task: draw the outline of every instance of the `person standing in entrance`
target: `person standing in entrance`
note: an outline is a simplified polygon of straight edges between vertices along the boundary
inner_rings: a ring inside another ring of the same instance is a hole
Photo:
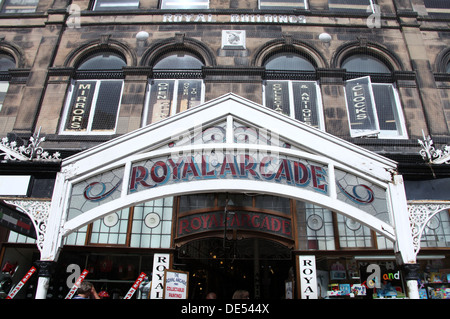
[[[85,281],[83,281],[77,291],[77,295],[76,295],[71,299],[100,299],[100,298],[97,293],[93,284],[89,282]]]
[[[206,295],[206,299],[217,299],[217,297],[216,293],[212,292],[210,292]]]
[[[236,290],[233,295],[232,298],[233,299],[249,299],[249,292],[245,290]]]

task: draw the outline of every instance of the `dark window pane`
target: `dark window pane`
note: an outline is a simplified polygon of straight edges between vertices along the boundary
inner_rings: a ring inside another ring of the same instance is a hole
[[[305,58],[295,54],[286,54],[278,54],[271,57],[265,62],[266,69],[271,70],[289,70],[296,71],[294,70],[303,71],[314,71],[315,69],[314,65],[309,61]]]
[[[166,69],[164,70],[170,69],[174,70],[185,69],[202,69],[203,64],[198,58],[190,54],[183,52],[178,52],[180,53],[167,55],[163,57],[154,65],[154,69]]]
[[[100,85],[95,111],[95,113],[92,125],[92,130],[114,130],[116,123],[116,119],[121,95],[122,85],[122,81],[102,81]]]
[[[329,5],[329,9],[333,11],[344,12],[371,12],[371,1],[369,0],[330,0],[328,1]]]
[[[450,13],[450,1],[448,0],[424,0],[424,4],[426,8],[428,14],[437,15],[449,15]]]
[[[16,68],[16,64],[14,58],[6,54],[0,54],[0,71],[7,71],[12,68]]]
[[[344,60],[341,67],[345,69],[349,72],[370,73],[390,73],[389,68],[382,62],[378,59],[374,57],[368,55],[362,54],[357,54],[349,57]]]
[[[127,10],[138,9],[139,5],[139,0],[97,0],[94,7],[94,11],[99,11],[118,10]]]
[[[120,69],[124,66],[126,66],[124,59],[118,55],[114,53],[106,52],[102,52],[104,53],[99,53],[93,56],[88,57],[88,58],[81,62],[78,68],[80,70],[115,70]]]
[[[260,9],[278,9],[278,10],[294,8],[297,9],[305,9],[305,0],[260,0]]]
[[[380,128],[382,130],[390,130],[397,131],[397,123],[395,113],[396,106],[394,97],[391,85],[382,85],[372,84],[373,92],[376,105],[377,112]]]
[[[31,13],[36,11],[37,3],[38,5],[38,0],[6,0],[2,10],[3,13]]]

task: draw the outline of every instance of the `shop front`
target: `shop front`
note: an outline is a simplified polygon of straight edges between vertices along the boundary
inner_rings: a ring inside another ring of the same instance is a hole
[[[205,298],[208,292],[214,292],[221,298],[229,298],[236,289],[249,290],[251,298],[371,298],[373,284],[381,291],[384,276],[398,297],[408,295],[414,298],[418,293],[415,277],[405,277],[405,265],[417,265],[409,226],[406,198],[401,176],[397,175],[395,162],[232,94],[228,94],[204,104],[87,150],[62,161],[61,170],[56,179],[45,235],[37,239],[40,255],[39,265],[53,270],[37,277],[36,298],[45,298],[57,280],[63,292],[69,284],[68,275],[76,278],[77,268],[89,270],[89,280],[98,284],[97,290],[108,291],[110,296],[122,297],[142,271],[153,282],[152,291],[138,291],[135,297],[162,296],[157,289],[158,269],[172,269],[189,273],[189,299]],[[317,285],[307,286],[302,281],[310,273],[317,279]],[[303,269],[305,265],[315,265],[310,269]]]

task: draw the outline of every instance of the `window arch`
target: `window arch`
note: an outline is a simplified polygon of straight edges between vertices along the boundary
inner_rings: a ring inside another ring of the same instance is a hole
[[[186,70],[193,69],[200,69],[204,66],[204,62],[200,58],[193,54],[186,51],[180,51],[176,52],[173,52],[165,54],[157,60],[153,68],[155,70],[175,70],[188,69]]]
[[[122,67],[127,65],[125,58],[123,55],[113,50],[105,50],[101,51],[95,50],[84,56],[76,63],[76,70],[74,78],[69,89],[63,119],[60,130],[61,134],[73,134],[96,135],[114,134],[115,132],[121,99],[123,86],[123,80]]]
[[[16,66],[16,62],[14,57],[4,52],[0,52],[0,72],[4,72],[10,70],[8,69],[15,68]]]
[[[341,67],[345,69],[349,72],[377,73],[391,73],[390,68],[386,64],[376,57],[365,54],[354,54],[345,58],[342,63]]]
[[[279,53],[273,55],[266,59],[265,64],[266,69],[271,70],[297,71],[315,71],[315,67],[311,61],[304,57],[298,54],[292,53]]]
[[[10,77],[8,73],[9,69],[15,68],[16,66],[16,62],[15,58],[11,55],[5,52],[0,52],[0,111],[2,110],[4,101],[9,87],[9,79]]]
[[[123,67],[127,65],[125,59],[122,55],[115,52],[109,51],[103,51],[105,52],[100,52],[89,55],[83,59],[78,63],[77,70],[119,70]]]
[[[392,78],[392,66],[382,59],[370,54],[358,52],[355,52],[344,57],[341,61],[340,67],[347,70],[347,80],[345,85],[347,105],[350,127],[350,132],[352,137],[374,136],[380,138],[407,138],[406,127],[404,121],[401,105],[397,90]]]
[[[324,129],[323,116],[320,89],[315,77],[316,65],[309,59],[305,56],[296,52],[278,52],[267,57],[263,62],[266,70],[263,92],[263,101],[264,105],[281,113],[299,120],[304,123],[317,128]]]
[[[155,58],[152,76],[149,80],[149,87],[146,99],[143,125],[153,123],[173,115],[201,104],[204,100],[204,86],[202,78],[202,69],[205,64],[202,58],[189,50],[178,50],[174,51],[166,52]]]

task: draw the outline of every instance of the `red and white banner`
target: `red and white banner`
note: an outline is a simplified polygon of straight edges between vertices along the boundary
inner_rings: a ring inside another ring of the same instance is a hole
[[[125,299],[130,299],[134,294],[139,287],[141,283],[142,283],[146,276],[147,275],[143,272],[142,272],[137,279],[124,298]]]
[[[8,295],[6,298],[7,299],[12,299],[16,295],[29,279],[36,271],[36,268],[33,266],[27,273],[23,278],[14,288]]]
[[[86,277],[89,272],[88,270],[84,269],[80,276],[77,280],[74,285],[66,296],[65,299],[71,299],[82,282]]]

